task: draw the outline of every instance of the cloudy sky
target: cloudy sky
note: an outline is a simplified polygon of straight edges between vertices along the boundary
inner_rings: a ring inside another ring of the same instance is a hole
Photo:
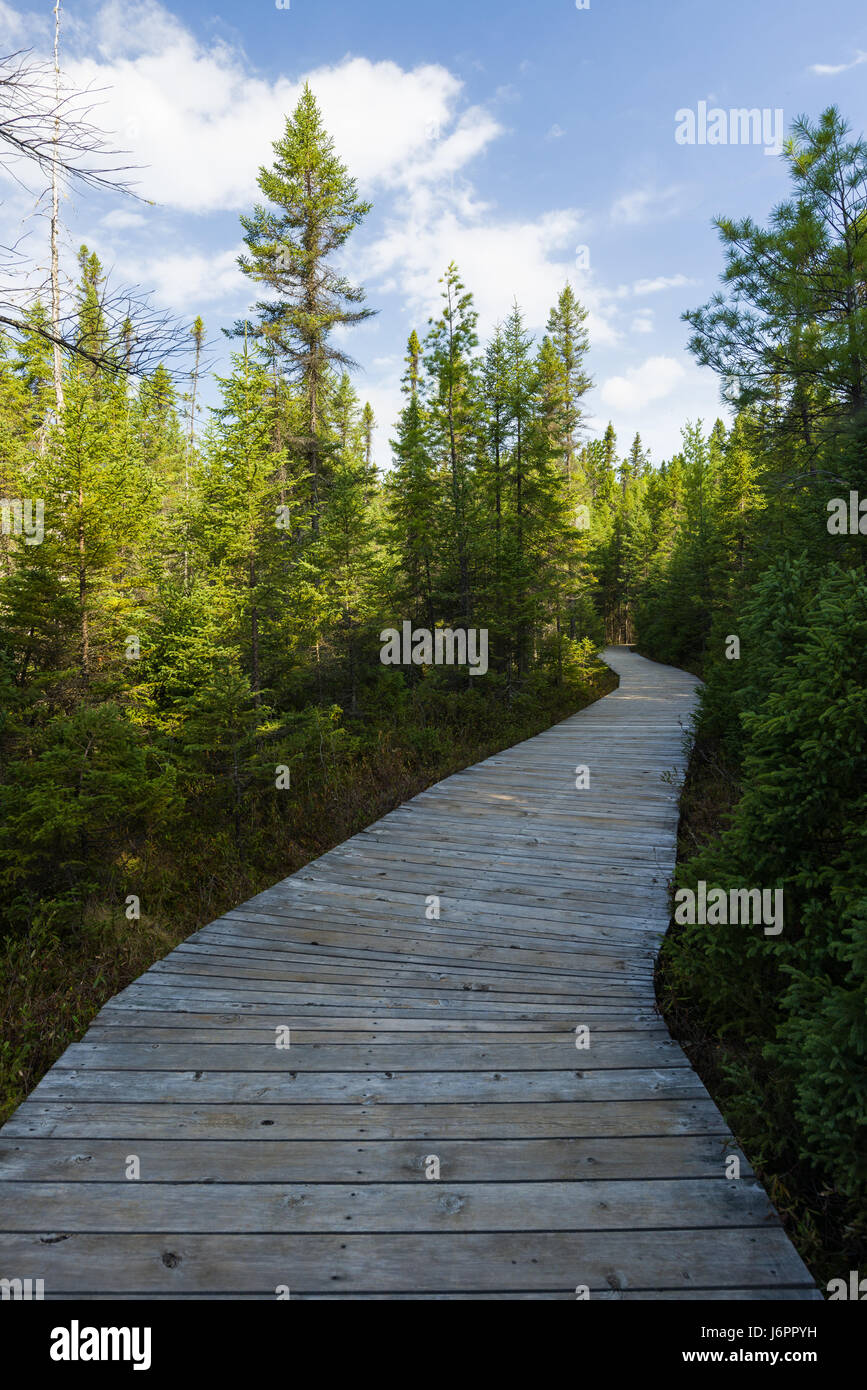
[[[783,110],[785,123],[836,102],[858,134],[867,127],[867,9],[861,0],[655,0],[592,0],[580,10],[572,0],[445,0],[419,5],[407,0],[245,0],[107,0],[65,0],[63,50],[68,79],[97,93],[96,117],[137,166],[137,191],[154,205],[78,192],[65,205],[69,251],[85,240],[121,283],[136,283],[186,319],[202,314],[218,361],[226,356],[221,333],[256,296],[235,265],[241,242],[238,216],[256,201],[256,176],[306,80],[312,85],[338,149],[375,209],[347,249],[348,271],[366,290],[378,317],[352,332],[347,345],[360,364],[358,391],[372,401],[380,423],[378,461],[386,465],[406,337],[438,308],[438,277],[453,258],[475,297],[484,334],[518,301],[537,332],[567,278],[590,310],[593,431],[613,420],[624,452],[637,428],[658,462],[677,448],[682,421],[722,414],[715,377],[693,365],[680,313],[707,301],[717,286],[722,260],[711,218],[720,213],[764,219],[788,189],[784,162],[761,144],[678,143],[676,112],[707,107]],[[17,7],[0,0],[0,48],[49,52],[53,0]],[[35,212],[35,189],[0,180],[4,243],[25,234],[29,254],[44,261],[45,222]]]

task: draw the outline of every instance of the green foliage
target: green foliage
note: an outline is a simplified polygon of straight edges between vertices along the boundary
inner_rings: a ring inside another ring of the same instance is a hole
[[[713,847],[689,862],[684,878],[730,887],[756,883],[784,889],[785,927],[779,939],[748,930],[688,927],[680,941],[679,964],[692,973],[693,989],[713,1027],[759,1040],[777,1067],[802,1133],[806,1155],[829,1168],[843,1192],[855,1193],[867,1178],[862,1139],[867,1116],[867,887],[867,673],[862,656],[867,634],[867,589],[863,572],[831,569],[805,600],[809,621],[790,611],[787,631],[778,622],[765,627],[766,644],[756,644],[754,679],[764,693],[742,717],[748,740],[743,766],[743,792],[733,824]],[[751,637],[757,637],[763,608],[755,607]]]
[[[0,541],[0,932],[5,940],[11,1037],[4,1063],[29,1081],[101,998],[145,967],[162,946],[296,867],[431,781],[564,716],[599,693],[606,679],[594,653],[602,634],[586,552],[571,512],[586,373],[586,313],[568,286],[559,297],[542,344],[536,345],[515,305],[496,346],[480,356],[473,300],[453,264],[444,273],[442,313],[408,343],[404,407],[395,429],[393,468],[381,478],[374,456],[375,415],[356,393],[342,333],[368,318],[363,291],[344,278],[337,259],[369,208],[335,151],[307,86],[258,180],[262,201],[242,220],[245,248],[239,263],[262,297],[232,332],[235,350],[204,429],[196,421],[205,327],[198,316],[191,325],[192,388],[181,398],[165,365],[136,381],[124,371],[139,325],[127,322],[115,348],[104,314],[104,277],[98,256],[82,246],[74,308],[84,355],[62,353],[64,409],[58,412],[44,308],[35,304],[19,342],[0,340],[3,496],[45,500],[44,534],[37,545],[4,530]],[[490,631],[490,670],[482,681],[457,668],[385,668],[380,632],[405,620],[428,628],[477,626]],[[62,961],[80,975],[89,952],[109,965],[62,993]],[[141,919],[124,917],[127,896],[139,898]]]
[[[845,1241],[855,1239],[867,1186],[867,830],[867,573],[863,537],[828,535],[827,501],[864,486],[867,436],[863,390],[867,348],[862,294],[867,226],[867,157],[863,141],[849,142],[840,116],[831,109],[814,125],[797,121],[788,154],[794,189],[792,199],[777,209],[768,228],[721,218],[730,294],[689,315],[697,357],[738,383],[738,412],[731,432],[685,436],[682,512],[638,605],[638,639],[649,654],[700,665],[706,680],[697,732],[738,779],[740,793],[722,828],[678,869],[682,885],[783,888],[786,919],[782,935],[770,937],[754,926],[685,926],[666,942],[665,969],[670,995],[720,1047],[729,1113],[775,1183],[798,1185],[792,1204],[808,1231],[817,1208],[835,1202]]]
[[[50,721],[31,744],[28,758],[13,761],[0,788],[0,880],[6,920],[13,925],[26,921],[38,898],[62,903],[78,914],[88,898],[107,878],[117,893],[123,885],[122,857],[158,822],[166,829],[174,808],[174,773],[154,760],[140,736],[115,705],[106,703],[95,707],[81,706]]]
[[[784,888],[787,922],[779,939],[748,929],[685,928],[666,947],[668,976],[704,1028],[727,1043],[739,1121],[769,1166],[799,1161],[848,1201],[864,1195],[867,739],[867,599],[863,537],[828,534],[827,500],[867,486],[865,279],[867,157],[834,110],[797,126],[787,154],[794,190],[766,227],[721,218],[726,291],[688,316],[695,354],[722,374],[734,420],[686,424],[678,454],[654,467],[637,433],[625,453],[610,422],[600,439],[586,437],[587,312],[566,284],[537,342],[516,303],[483,345],[474,300],[454,262],[444,271],[440,312],[407,345],[403,408],[393,430],[392,467],[381,476],[374,458],[375,418],[354,387],[343,333],[369,317],[362,290],[344,278],[339,257],[370,208],[337,155],[308,86],[258,176],[262,202],[242,219],[245,249],[238,263],[263,296],[232,332],[237,346],[206,429],[195,430],[204,325],[195,319],[193,391],[180,399],[165,367],[134,383],[115,363],[64,355],[64,411],[57,412],[44,307],[35,304],[19,342],[0,340],[3,496],[45,499],[43,543],[0,535],[0,926],[21,1026],[3,1061],[32,1081],[35,960],[44,959],[60,1044],[109,992],[167,943],[160,912],[180,930],[274,879],[448,770],[531,733],[591,699],[603,687],[596,652],[602,642],[637,643],[648,655],[704,673],[701,731],[734,770],[741,793],[725,824],[681,870],[681,882]],[[382,666],[380,633],[405,621],[429,629],[479,627],[490,633],[490,669],[483,681],[455,668]],[[100,260],[83,246],[76,300],[81,345],[94,355],[108,353]],[[140,948],[122,933],[126,894],[158,905]],[[90,951],[99,958],[98,986],[60,999],[63,959],[79,970]]]

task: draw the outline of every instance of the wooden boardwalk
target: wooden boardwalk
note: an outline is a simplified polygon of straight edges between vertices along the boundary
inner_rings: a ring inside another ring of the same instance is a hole
[[[193,935],[103,1008],[82,1043],[70,1046],[0,1133],[0,1277],[44,1278],[46,1296],[273,1298],[407,1298],[573,1299],[584,1286],[592,1299],[808,1299],[821,1297],[744,1158],[739,1181],[725,1179],[726,1156],[735,1152],[726,1124],[654,1008],[653,958],[668,921],[667,890],[675,859],[677,787],[663,774],[683,771],[682,737],[698,684],[691,676],[617,648],[605,654],[622,679],[618,691],[557,726],[436,785],[291,877]],[[590,789],[576,789],[577,766],[590,767]]]

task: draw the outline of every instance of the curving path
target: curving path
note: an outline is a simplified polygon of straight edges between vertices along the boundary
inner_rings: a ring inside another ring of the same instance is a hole
[[[605,653],[622,680],[618,691],[547,731],[434,786],[291,877],[193,935],[105,1007],[81,1043],[70,1047],[0,1132],[0,1278],[42,1278],[50,1296],[274,1298],[279,1288],[296,1297],[574,1299],[580,1286],[597,1298],[821,1298],[742,1155],[740,1180],[725,1179],[726,1156],[737,1151],[719,1112],[654,1008],[653,958],[668,921],[667,889],[674,863],[684,733],[698,681],[620,648]],[[576,766],[590,767],[590,789],[576,789]],[[290,1029],[289,1049],[275,1045],[280,1029]],[[125,1177],[136,1157],[141,1177]]]

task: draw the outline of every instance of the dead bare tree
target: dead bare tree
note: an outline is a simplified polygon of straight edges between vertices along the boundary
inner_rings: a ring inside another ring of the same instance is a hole
[[[64,184],[131,197],[144,204],[150,202],[136,193],[128,178],[136,166],[119,162],[125,152],[113,149],[106,135],[90,118],[100,90],[69,90],[62,85],[59,54],[61,0],[56,0],[53,61],[39,60],[27,49],[0,58],[0,168],[26,189],[25,176],[40,175],[50,191],[50,260],[46,282],[35,283],[33,262],[21,250],[23,239],[0,248],[6,283],[0,285],[0,325],[18,335],[35,333],[52,345],[57,416],[63,409],[62,354],[66,352],[107,370],[141,377],[161,363],[168,365],[189,351],[188,328],[170,312],[154,308],[146,291],[136,286],[113,290],[105,283],[99,297],[107,333],[99,345],[88,344],[81,334],[75,305],[64,313],[59,268],[60,194]],[[51,313],[47,321],[37,323],[28,310],[46,294],[50,296]],[[174,369],[178,377],[190,374]]]
[[[53,346],[53,367],[57,418],[62,419],[64,407],[62,357],[59,340],[60,322],[59,247],[59,209],[60,183],[58,163],[59,119],[57,108],[61,98],[59,51],[61,0],[56,0],[54,11],[55,20],[54,35],[55,118],[54,125],[54,149],[52,163],[51,195],[50,247],[52,330],[55,335]]]
[[[109,163],[124,153],[111,147],[104,132],[90,118],[100,90],[63,90],[59,81],[59,64],[35,58],[30,50],[20,50],[10,55],[0,57],[0,146],[5,147],[0,161],[6,172],[17,178],[18,169],[31,169],[36,164],[48,179],[56,168],[61,176],[91,187],[138,196],[123,175],[131,173],[135,166]],[[58,14],[56,18],[55,44],[57,40]]]

